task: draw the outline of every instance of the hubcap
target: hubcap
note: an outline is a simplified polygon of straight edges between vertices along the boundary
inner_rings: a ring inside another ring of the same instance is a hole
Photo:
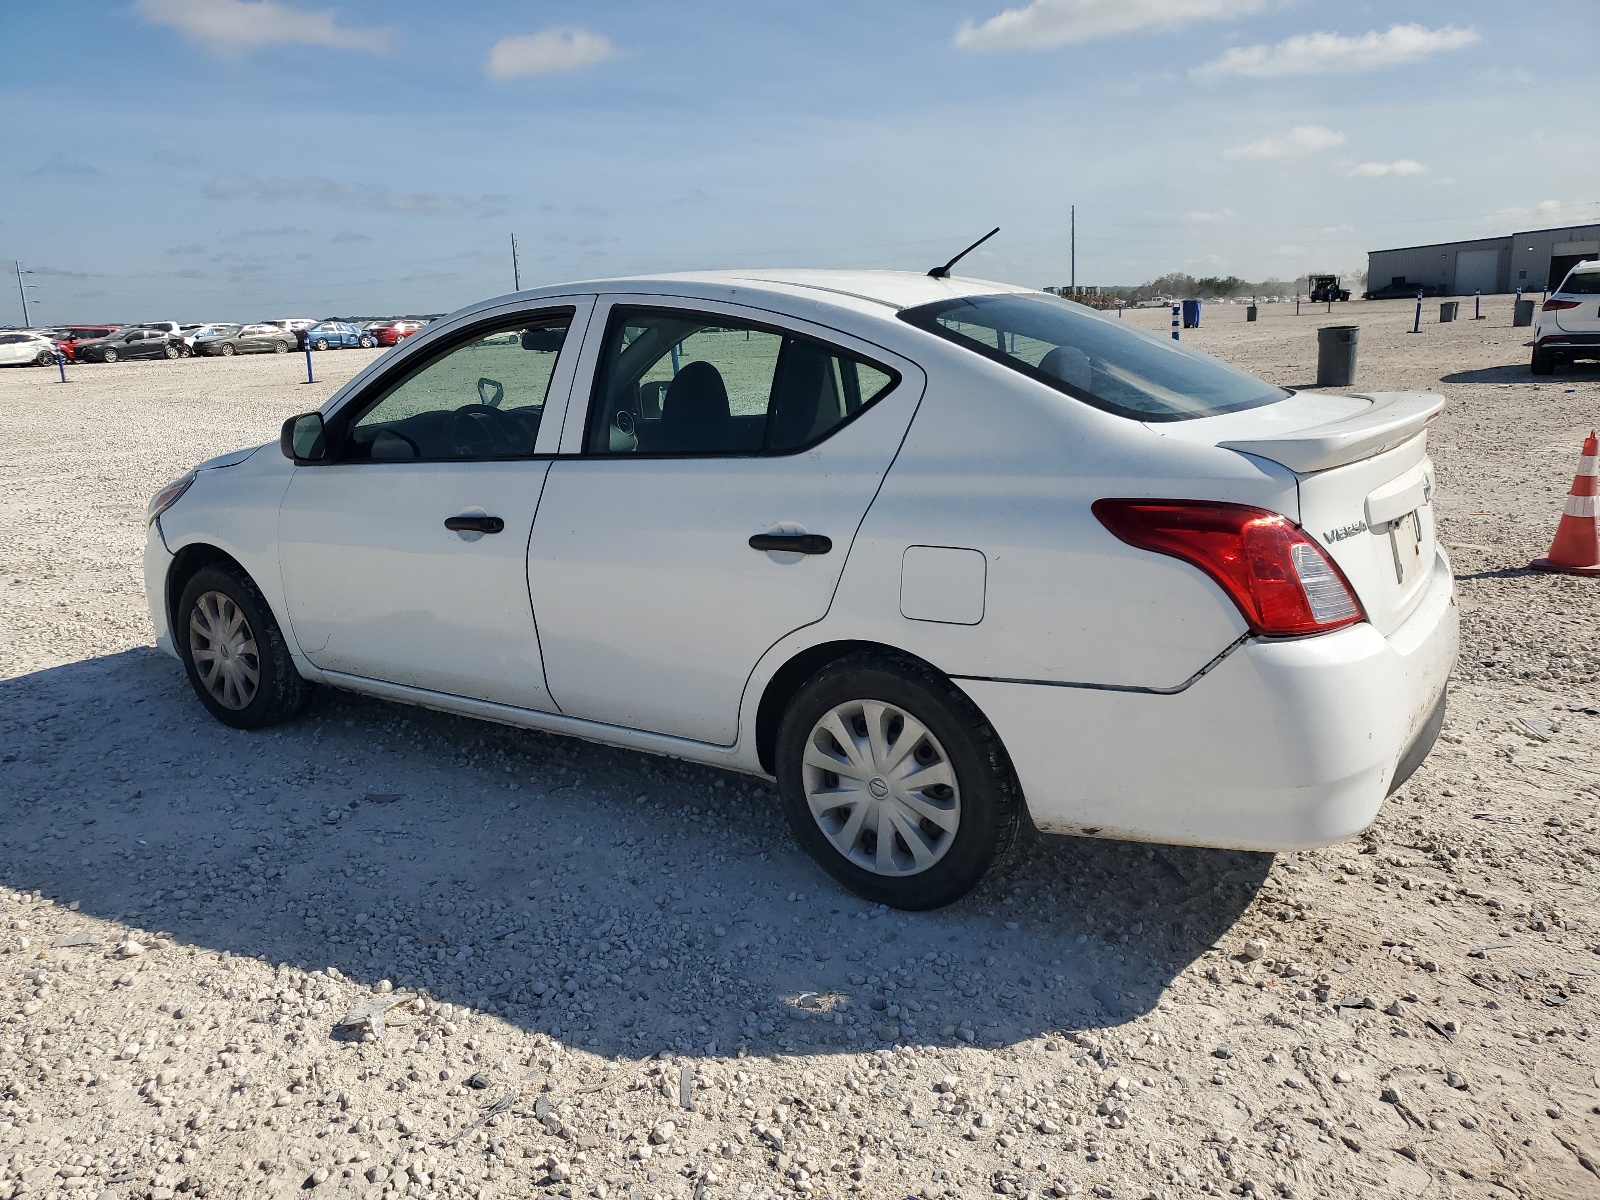
[[[859,868],[884,876],[910,876],[928,870],[943,858],[952,845],[960,824],[960,796],[955,772],[938,740],[913,715],[883,701],[857,700],[837,706],[818,720],[807,739],[802,765],[803,787],[812,816],[834,849]]]
[[[221,592],[211,591],[200,595],[191,611],[189,623],[189,646],[195,669],[208,693],[225,708],[236,711],[247,707],[256,696],[260,681],[260,661],[253,633],[242,611],[231,598]]]

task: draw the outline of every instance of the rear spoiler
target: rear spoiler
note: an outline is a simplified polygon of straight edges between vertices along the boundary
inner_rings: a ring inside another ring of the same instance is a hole
[[[1322,424],[1276,436],[1219,442],[1225,448],[1277,462],[1300,474],[1313,473],[1373,457],[1413,439],[1444,408],[1445,396],[1433,393],[1383,392],[1355,395],[1370,402],[1368,409]]]

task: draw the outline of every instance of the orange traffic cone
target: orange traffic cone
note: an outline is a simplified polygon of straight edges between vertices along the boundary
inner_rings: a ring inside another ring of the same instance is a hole
[[[1600,471],[1596,471],[1600,445],[1595,430],[1584,441],[1578,472],[1574,479],[1551,547],[1546,557],[1536,559],[1529,564],[1532,569],[1589,576],[1600,575],[1600,525],[1597,521],[1597,493],[1600,489]]]

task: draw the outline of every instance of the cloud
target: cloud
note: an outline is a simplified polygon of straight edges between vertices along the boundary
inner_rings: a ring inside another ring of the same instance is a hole
[[[612,43],[604,36],[580,27],[555,27],[530,34],[510,36],[501,39],[491,49],[485,63],[485,72],[490,78],[504,80],[530,76],[543,76],[592,66],[613,57],[616,52]]]
[[[1192,225],[1203,225],[1230,222],[1234,220],[1238,214],[1230,208],[1225,207],[1219,210],[1211,211],[1194,210],[1182,214],[1179,219],[1182,223]]]
[[[1272,78],[1365,71],[1424,59],[1435,54],[1464,47],[1479,40],[1478,31],[1450,26],[1435,30],[1413,23],[1393,26],[1385,32],[1371,31],[1356,37],[1323,32],[1293,36],[1278,44],[1235,47],[1191,72],[1196,78],[1215,79],[1230,76]]]
[[[1318,125],[1296,126],[1285,134],[1266,137],[1254,142],[1224,150],[1223,157],[1231,160],[1296,158],[1344,144],[1346,138],[1344,134]]]
[[[135,8],[148,22],[172,27],[212,49],[227,52],[243,52],[263,46],[285,44],[309,45],[379,54],[387,52],[394,41],[391,28],[350,28],[337,25],[334,12],[303,10],[269,0],[136,0]]]
[[[507,197],[485,195],[476,199],[439,193],[401,193],[384,185],[347,183],[319,177],[304,177],[295,179],[265,178],[248,175],[233,175],[214,178],[202,188],[202,195],[220,201],[253,200],[266,202],[304,200],[357,207],[367,211],[379,211],[415,216],[451,217],[492,214],[499,211]]]
[[[1363,162],[1353,168],[1351,174],[1358,177],[1376,178],[1376,177],[1413,175],[1421,173],[1425,170],[1423,165],[1413,160],[1403,159],[1392,162]]]
[[[62,154],[56,153],[32,172],[33,176],[61,176],[82,177],[103,174],[100,170],[90,165],[65,158]]]
[[[343,231],[333,236],[331,240],[335,243],[347,243],[376,240],[372,236],[354,231]]]
[[[976,26],[970,21],[964,23],[953,40],[955,48],[975,54],[1047,49],[1151,28],[1164,30],[1195,21],[1224,19],[1259,12],[1271,6],[1274,0],[1032,0],[1022,8],[1007,9]]]

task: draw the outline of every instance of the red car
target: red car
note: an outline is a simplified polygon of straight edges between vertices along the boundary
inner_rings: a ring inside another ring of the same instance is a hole
[[[60,327],[49,330],[47,334],[56,344],[66,359],[70,361],[74,359],[74,349],[79,342],[103,338],[114,332],[121,326],[111,325],[96,325],[94,326],[82,326]]]
[[[372,335],[380,346],[393,346],[423,328],[426,323],[420,321],[396,320],[382,322],[369,326],[366,332]]]

